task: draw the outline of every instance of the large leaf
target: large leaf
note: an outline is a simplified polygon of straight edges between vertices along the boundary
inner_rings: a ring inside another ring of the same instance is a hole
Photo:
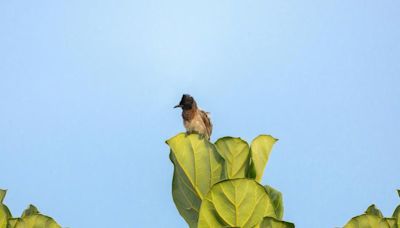
[[[283,217],[284,208],[283,205],[282,193],[275,189],[270,186],[266,185],[264,187],[271,200],[276,216],[278,219],[282,219]]]
[[[222,155],[226,162],[227,175],[229,179],[245,178],[249,170],[250,162],[249,146],[245,141],[239,138],[227,137],[223,137],[216,141],[215,145],[219,153]]]
[[[7,206],[2,203],[4,198],[6,194],[6,190],[4,190],[0,189],[0,228],[6,228],[7,226],[8,220],[11,216],[11,214]]]
[[[226,180],[214,185],[211,190],[204,199],[201,205],[198,228],[231,227],[241,227],[243,228],[252,227],[260,223],[264,217],[268,216],[272,217],[276,217],[271,201],[263,186],[262,186],[255,181],[250,179],[236,179],[232,180]]]
[[[224,161],[223,157],[219,154],[213,144],[196,134],[184,135],[186,134],[182,133],[166,141],[169,146],[170,146],[171,150],[170,158],[174,165],[174,174],[172,188],[173,199],[179,212],[191,227],[196,227],[198,219],[200,206],[202,200],[214,184],[222,180],[226,179],[225,172]]]
[[[250,152],[251,158],[251,165],[249,175],[249,177],[254,178],[259,182],[261,181],[265,167],[268,161],[271,150],[277,139],[276,139],[269,135],[261,135],[257,137],[256,137],[251,144]]]
[[[265,217],[261,223],[254,227],[255,228],[295,228],[295,225],[292,223],[278,220],[278,219],[271,217]]]
[[[179,165],[175,165],[173,178],[172,185],[172,193],[174,202],[178,210],[181,215],[189,225],[191,227],[196,227],[198,219],[201,202],[202,199],[200,197],[196,192],[194,187],[190,183],[190,181],[186,175],[182,174],[183,173],[182,169]],[[170,156],[172,163],[176,164],[177,162],[172,152],[171,152]]]
[[[394,228],[394,220],[392,219],[383,218],[375,215],[366,214],[362,214],[364,215],[357,216],[351,219],[344,227],[345,228]]]

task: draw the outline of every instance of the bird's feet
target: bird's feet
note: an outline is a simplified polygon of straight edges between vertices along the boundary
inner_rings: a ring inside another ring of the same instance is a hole
[[[188,131],[186,132],[185,133],[185,137],[189,136],[191,134],[197,134],[199,138],[200,140],[201,138],[201,140],[206,138],[206,135],[204,134],[199,133],[195,131]]]
[[[205,135],[206,134],[198,134],[200,140],[202,140],[206,138]]]

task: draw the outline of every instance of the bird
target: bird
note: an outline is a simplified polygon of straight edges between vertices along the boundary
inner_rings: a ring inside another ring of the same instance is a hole
[[[193,133],[198,133],[201,137],[205,137],[209,141],[211,135],[213,126],[210,117],[210,113],[202,110],[198,107],[196,102],[192,96],[188,94],[183,94],[180,103],[173,108],[182,108],[182,113],[183,123],[186,130],[186,135]]]

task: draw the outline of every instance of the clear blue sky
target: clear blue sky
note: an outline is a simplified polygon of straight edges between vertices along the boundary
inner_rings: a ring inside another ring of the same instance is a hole
[[[203,109],[211,112],[215,127],[212,140],[228,135],[241,137],[249,141],[259,134],[271,134],[280,139],[273,151],[263,181],[283,191],[285,203],[285,219],[294,222],[300,228],[341,227],[352,217],[364,211],[368,205],[375,203],[388,216],[400,202],[394,189],[400,188],[400,119],[400,2],[393,0],[369,1],[308,1],[160,1],[156,0],[136,1],[125,0],[103,1],[27,1],[0,1],[0,188],[10,189],[5,201],[16,216],[30,203],[37,205],[42,212],[51,215],[63,226],[74,228],[147,227],[187,227],[174,206],[171,194],[172,165],[169,160],[165,140],[183,130],[179,111],[172,109],[184,92],[192,94]]]

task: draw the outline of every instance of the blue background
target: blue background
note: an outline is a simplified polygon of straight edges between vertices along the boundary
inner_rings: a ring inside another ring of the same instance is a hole
[[[63,227],[105,227],[187,227],[174,206],[171,195],[172,165],[168,158],[169,151],[164,141],[183,130],[179,111],[172,109],[184,93],[192,94],[202,108],[212,113],[214,125],[213,141],[225,135],[238,136],[250,141],[259,134],[268,133],[280,139],[272,153],[263,181],[282,191],[285,202],[285,219],[296,223],[297,227],[342,227],[350,218],[363,212],[373,202],[389,217],[400,202],[395,190],[400,187],[399,147],[400,113],[400,2],[395,0],[259,1],[161,1],[157,0],[135,1],[77,1],[0,1],[0,187],[9,189],[5,202],[17,217],[29,203],[35,203],[43,213],[53,216]]]

